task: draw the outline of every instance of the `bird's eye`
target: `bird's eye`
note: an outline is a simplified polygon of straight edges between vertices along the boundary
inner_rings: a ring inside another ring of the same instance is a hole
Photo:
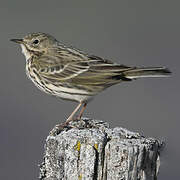
[[[40,41],[36,39],[37,40],[32,41],[34,42],[32,43],[37,45],[39,42]]]

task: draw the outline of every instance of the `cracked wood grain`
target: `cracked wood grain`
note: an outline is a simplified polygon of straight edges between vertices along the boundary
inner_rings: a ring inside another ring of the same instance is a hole
[[[44,160],[40,168],[40,179],[43,180],[156,180],[160,164],[159,156],[162,143],[155,139],[151,138],[145,138],[138,133],[132,132],[120,127],[111,129],[107,123],[101,121],[84,118],[82,119],[84,120],[72,122],[69,127],[62,129],[64,130],[53,129],[50,133],[46,140]]]

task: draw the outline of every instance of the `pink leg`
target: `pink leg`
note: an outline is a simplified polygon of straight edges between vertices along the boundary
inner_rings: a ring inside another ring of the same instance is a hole
[[[67,124],[74,119],[73,118],[73,117],[75,114],[79,109],[83,103],[79,103],[78,105],[72,113],[68,118],[65,123],[66,124]]]
[[[78,119],[81,119],[82,116],[85,109],[86,109],[87,103],[84,103],[84,104],[79,114]]]

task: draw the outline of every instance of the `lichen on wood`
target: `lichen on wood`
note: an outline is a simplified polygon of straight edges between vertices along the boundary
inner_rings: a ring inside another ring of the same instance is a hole
[[[68,127],[60,131],[56,128],[52,130],[46,140],[44,160],[40,168],[40,179],[43,180],[156,180],[160,164],[159,157],[162,143],[155,139],[151,138],[145,138],[138,133],[128,131],[127,129],[118,127],[111,129],[107,123],[102,121],[84,118],[80,121],[75,121],[70,123]]]

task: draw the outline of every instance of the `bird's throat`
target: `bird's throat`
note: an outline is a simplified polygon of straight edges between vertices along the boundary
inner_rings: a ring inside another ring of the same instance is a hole
[[[27,47],[23,44],[21,44],[22,52],[24,55],[27,61],[31,56],[31,54],[27,49]]]

